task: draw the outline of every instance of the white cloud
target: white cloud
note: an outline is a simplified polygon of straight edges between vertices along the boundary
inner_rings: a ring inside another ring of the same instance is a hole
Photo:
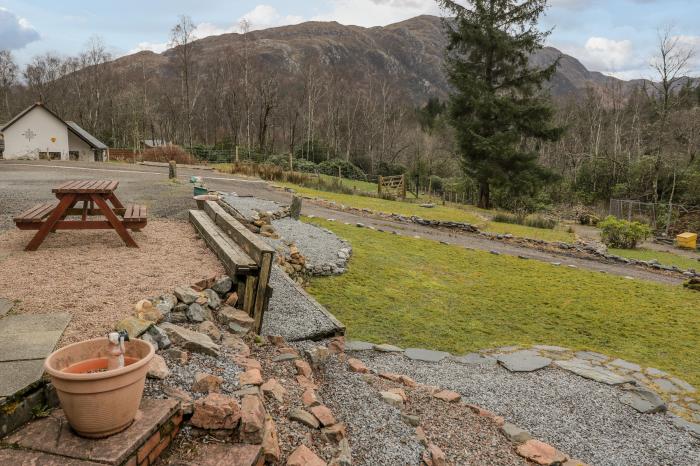
[[[245,20],[249,22],[251,30],[256,30],[293,24],[297,24],[303,21],[302,16],[289,15],[283,16],[272,6],[262,4],[255,7],[255,8],[241,17],[240,21]]]
[[[244,20],[248,21],[251,30],[258,30],[292,24],[298,24],[304,20],[301,16],[289,15],[281,15],[274,7],[264,4],[260,4],[242,16],[235,22],[227,26],[221,26],[208,22],[203,22],[196,25],[192,35],[197,39],[201,39],[206,37],[236,32],[241,32],[241,22]],[[169,48],[169,42],[141,42],[134,48],[130,50],[127,54],[131,54],[146,50],[152,51],[156,53],[161,53]]]
[[[601,37],[590,37],[585,44],[586,59],[596,64],[597,67],[607,71],[623,69],[634,63],[634,48],[631,40],[622,40],[618,41]]]
[[[401,21],[420,15],[426,14],[439,15],[441,11],[435,0],[330,0],[331,8],[328,12],[315,16],[313,20],[324,21],[336,21],[342,24],[348,24],[368,27],[373,26],[384,25]]]
[[[30,43],[40,39],[40,35],[29,22],[25,18],[21,18],[5,8],[0,7],[0,48],[6,48],[11,50],[20,49]]]

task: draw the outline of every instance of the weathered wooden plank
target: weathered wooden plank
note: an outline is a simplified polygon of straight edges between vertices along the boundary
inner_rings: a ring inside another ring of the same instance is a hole
[[[262,328],[263,316],[267,308],[266,294],[271,273],[273,254],[269,252],[263,252],[262,257],[256,290],[255,302],[253,309],[253,317],[255,321],[255,332],[259,334]]]
[[[270,253],[274,254],[274,249],[239,222],[229,214],[218,204],[212,201],[206,201],[204,210],[224,232],[226,232],[258,265],[262,261],[263,253]]]
[[[243,307],[244,311],[251,317],[253,312],[255,302],[254,302],[256,294],[257,276],[249,275],[246,280],[246,286]]]

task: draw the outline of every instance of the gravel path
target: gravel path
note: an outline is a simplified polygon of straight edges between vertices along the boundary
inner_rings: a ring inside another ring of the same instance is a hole
[[[284,218],[271,222],[281,239],[263,238],[276,249],[280,248],[288,254],[288,248],[287,243],[293,242],[297,247],[306,260],[306,264],[311,267],[327,265],[344,269],[348,255],[339,256],[342,250],[352,249],[350,244],[328,230],[317,226],[289,218]]]
[[[275,213],[282,210],[282,205],[276,202],[254,197],[247,197],[231,195],[225,195],[223,200],[249,220],[256,216],[258,211]]]
[[[37,251],[27,252],[23,250],[35,232],[15,230],[0,233],[0,296],[19,301],[13,312],[24,313],[69,312],[72,318],[58,346],[82,340],[106,335],[118,321],[131,314],[135,303],[150,296],[157,296],[181,284],[190,284],[211,276],[224,273],[223,268],[215,256],[197,236],[193,228],[188,223],[153,220],[140,232],[133,233],[139,249],[127,248],[115,232],[103,230],[91,231],[62,231],[49,235]]]
[[[269,303],[269,307],[264,316],[262,332],[263,335],[280,335],[289,341],[317,339],[334,334],[338,329],[335,323],[324,314],[320,305],[312,298],[301,291],[296,285],[276,264],[272,270],[270,284],[274,290]]]
[[[354,465],[382,466],[415,465],[420,463],[420,456],[423,450],[417,440],[414,430],[401,420],[400,411],[381,400],[379,394],[357,374],[348,372],[344,364],[339,363],[336,358],[330,358],[324,369],[325,380],[320,389],[321,396],[331,410],[347,424]]]
[[[441,386],[461,393],[466,401],[490,410],[532,433],[535,437],[551,444],[562,451],[592,465],[700,465],[700,441],[673,426],[670,417],[663,415],[644,415],[619,402],[620,389],[588,380],[558,369],[546,369],[534,372],[513,374],[500,366],[456,363],[448,358],[438,363],[427,363],[410,360],[404,356],[367,351],[351,354],[363,360],[371,369],[405,374],[424,384]]]

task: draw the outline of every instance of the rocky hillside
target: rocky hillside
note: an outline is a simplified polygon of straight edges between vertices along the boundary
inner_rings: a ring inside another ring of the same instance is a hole
[[[247,37],[234,33],[208,37],[195,42],[195,57],[199,70],[206,70],[230,55],[241,54],[246,46],[251,58],[262,69],[280,75],[290,75],[304,72],[310,65],[318,63],[332,73],[358,80],[369,75],[379,79],[398,83],[414,101],[419,102],[433,95],[444,97],[449,89],[442,67],[446,39],[441,21],[438,17],[425,15],[382,27],[365,28],[356,26],[345,26],[335,22],[314,22],[250,32]],[[626,91],[636,83],[623,81],[586,69],[584,65],[573,57],[563,54],[555,48],[547,47],[533,57],[533,64],[544,65],[562,55],[561,66],[552,81],[552,93],[557,96],[582,92],[588,85],[603,89],[617,83]],[[171,48],[161,54],[142,52],[120,58],[113,63],[115,71],[141,74],[145,71],[157,77],[172,75],[175,70],[171,67],[176,53]]]

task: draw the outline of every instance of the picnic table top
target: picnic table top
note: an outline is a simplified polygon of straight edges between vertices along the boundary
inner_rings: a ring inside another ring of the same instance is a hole
[[[119,183],[118,181],[110,180],[81,180],[77,181],[72,181],[66,182],[52,189],[52,192],[58,194],[88,194],[93,193],[108,194],[113,192],[118,187]]]

